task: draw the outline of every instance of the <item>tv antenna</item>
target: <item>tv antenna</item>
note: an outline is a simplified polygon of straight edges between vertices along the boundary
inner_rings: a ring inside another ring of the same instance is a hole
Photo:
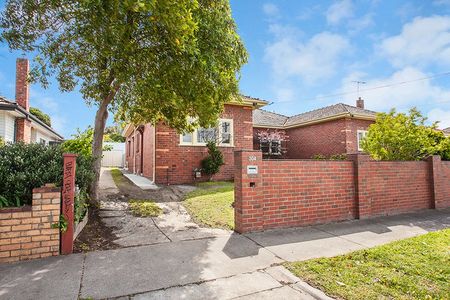
[[[359,100],[360,97],[360,85],[366,84],[368,82],[362,81],[353,81],[351,82],[356,83],[357,87],[357,96]]]

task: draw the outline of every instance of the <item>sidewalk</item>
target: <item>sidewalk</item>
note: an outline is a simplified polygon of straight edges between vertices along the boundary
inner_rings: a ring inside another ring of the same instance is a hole
[[[445,228],[450,227],[450,210],[431,210],[418,213],[359,221],[360,220],[294,229],[269,231],[245,235],[231,234],[224,236],[142,246],[56,257],[40,260],[10,264],[0,265],[0,299],[44,299],[111,298],[127,296],[123,299],[169,299],[173,298],[198,299],[229,299],[233,298],[246,299],[314,299],[305,290],[304,284],[293,277],[283,267],[274,267],[286,261],[304,260],[316,257],[333,256],[406,238]]]

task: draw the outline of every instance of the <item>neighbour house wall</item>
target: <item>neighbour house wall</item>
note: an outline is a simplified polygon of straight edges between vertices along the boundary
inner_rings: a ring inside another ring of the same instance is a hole
[[[19,208],[0,209],[0,263],[5,262],[10,262],[59,255],[60,240],[59,239],[59,228],[52,228],[52,224],[59,222],[60,210],[60,188],[47,187],[33,189],[33,194],[32,205]]]
[[[350,155],[348,161],[279,160],[262,160],[261,151],[248,151],[235,152],[236,171],[235,178],[235,227],[238,232],[246,232],[331,222],[349,219],[398,214],[430,208],[443,208],[450,207],[450,162],[442,162],[438,156],[432,157],[428,161],[398,162],[371,161],[367,155],[358,154]],[[253,175],[246,172],[249,165],[258,167],[258,173]]]
[[[156,127],[156,183],[163,184],[176,184],[189,183],[194,181],[194,169],[201,167],[201,160],[207,156],[207,148],[204,146],[192,146],[180,145],[180,135],[173,129],[165,125],[161,124]],[[252,148],[253,144],[252,126],[252,108],[238,105],[226,105],[220,118],[233,119],[233,147],[219,147],[224,156],[225,165],[221,167],[220,172],[212,177],[216,180],[229,180],[234,178],[234,160],[233,151],[239,149]],[[205,175],[201,180],[208,180]]]
[[[1,137],[7,142],[14,142],[14,138],[15,134],[14,129],[15,131],[15,118],[6,112],[4,111],[0,111],[0,137]]]

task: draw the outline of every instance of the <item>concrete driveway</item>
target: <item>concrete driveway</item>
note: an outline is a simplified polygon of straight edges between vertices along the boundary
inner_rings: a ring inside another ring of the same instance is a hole
[[[229,299],[233,298],[246,299],[312,299],[320,295],[286,271],[280,264],[286,261],[304,260],[316,257],[336,255],[426,233],[432,231],[450,227],[450,210],[429,210],[418,213],[360,221],[358,220],[325,225],[293,229],[269,231],[245,235],[241,235],[232,233],[224,236],[176,241],[165,243],[86,253],[4,265],[0,266],[0,299],[73,299],[91,297],[95,299],[125,297],[120,299]]]

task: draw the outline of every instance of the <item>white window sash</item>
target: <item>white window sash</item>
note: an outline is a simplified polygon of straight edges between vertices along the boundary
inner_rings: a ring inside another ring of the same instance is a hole
[[[363,149],[361,147],[361,143],[362,139],[364,139],[367,135],[368,131],[366,130],[357,130],[357,143],[358,151],[363,151]]]
[[[219,146],[229,147],[233,147],[234,145],[234,134],[233,119],[219,119],[217,132],[219,141],[220,141]],[[206,144],[207,143],[198,141],[198,129],[196,129],[191,133],[192,135],[192,142],[184,142],[183,139],[183,135],[185,134],[180,134],[179,137],[179,145],[188,146],[206,146]],[[223,122],[226,122],[230,124],[229,132],[230,136],[230,143],[223,143],[222,140],[222,136],[223,132],[222,125]]]

